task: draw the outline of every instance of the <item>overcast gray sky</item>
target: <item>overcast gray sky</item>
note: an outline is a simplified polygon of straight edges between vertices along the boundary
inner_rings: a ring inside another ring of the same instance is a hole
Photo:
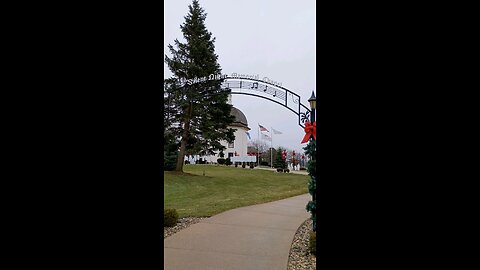
[[[241,74],[259,75],[260,78],[267,77],[301,96],[301,102],[309,108],[308,99],[311,95],[312,90],[317,92],[315,73],[316,62],[315,57],[316,36],[315,15],[315,0],[199,0],[200,5],[204,8],[207,14],[206,23],[207,28],[216,39],[215,46],[223,74],[230,75],[235,72]],[[307,144],[300,144],[305,132],[298,124],[298,117],[293,113],[282,106],[264,99],[245,95],[232,95],[233,105],[239,109],[246,115],[252,139],[257,139],[258,124],[262,125],[271,131],[271,127],[284,133],[280,135],[273,135],[273,147],[282,146],[294,150],[303,152],[302,148]],[[183,37],[180,29],[192,0],[164,0],[164,54],[170,55],[167,45],[172,44],[176,38],[183,42]],[[169,78],[172,74],[164,62],[164,78]]]

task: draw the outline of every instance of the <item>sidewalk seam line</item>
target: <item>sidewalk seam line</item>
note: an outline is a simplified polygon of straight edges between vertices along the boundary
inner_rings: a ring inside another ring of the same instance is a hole
[[[256,228],[261,228],[270,230],[270,229],[274,230],[287,231],[296,231],[296,229],[290,229],[278,228],[266,227],[250,225],[233,224],[215,223],[203,222],[205,225],[205,223],[210,224],[222,225],[227,226],[243,227]]]
[[[218,253],[235,255],[242,256],[252,257],[269,258],[280,258],[285,256],[283,255],[267,256],[251,254],[244,254],[228,252],[220,251],[210,251],[191,249],[180,248],[170,247],[164,247],[164,249],[173,249],[178,250],[191,251],[203,253]]]

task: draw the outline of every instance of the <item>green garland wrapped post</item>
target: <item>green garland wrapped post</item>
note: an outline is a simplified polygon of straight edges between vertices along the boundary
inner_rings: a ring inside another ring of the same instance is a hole
[[[306,205],[306,210],[312,214],[313,227],[313,231],[316,231],[316,175],[317,177],[316,170],[316,142],[313,138],[309,138],[309,142],[305,148],[303,148],[305,152],[310,158],[307,166],[307,170],[311,179],[309,180],[308,187],[309,192],[312,196],[312,200],[308,202],[307,207]]]

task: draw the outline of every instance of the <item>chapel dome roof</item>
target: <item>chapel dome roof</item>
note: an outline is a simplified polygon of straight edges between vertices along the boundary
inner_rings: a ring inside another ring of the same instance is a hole
[[[243,112],[238,109],[234,107],[232,107],[231,111],[231,115],[235,116],[235,119],[233,123],[232,122],[232,126],[236,126],[243,127],[249,130],[248,125],[248,123],[246,117]]]

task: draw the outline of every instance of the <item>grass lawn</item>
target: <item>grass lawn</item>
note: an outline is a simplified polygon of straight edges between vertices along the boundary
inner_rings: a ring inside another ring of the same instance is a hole
[[[193,216],[200,216],[198,217],[211,216],[223,212],[227,210],[250,205],[268,202],[303,194],[308,193],[307,185],[309,176],[289,173],[276,173],[272,171],[257,169],[253,169],[230,166],[202,165],[184,165],[184,170],[185,174],[177,174],[173,172],[164,172],[164,208],[175,208],[180,217]],[[205,170],[205,176],[202,175]]]

